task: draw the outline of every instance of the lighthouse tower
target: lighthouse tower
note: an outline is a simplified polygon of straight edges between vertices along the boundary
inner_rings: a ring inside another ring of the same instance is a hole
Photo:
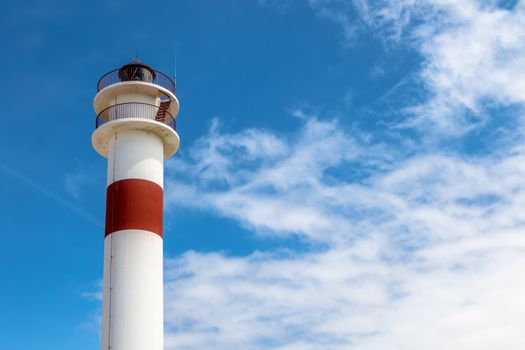
[[[107,158],[107,191],[104,251],[102,331],[101,350],[163,350],[163,161],[178,151],[179,143],[175,120],[180,106],[175,94],[175,83],[167,76],[136,60],[104,75],[99,81],[93,107],[97,115],[96,128],[92,136],[93,147],[101,155]]]

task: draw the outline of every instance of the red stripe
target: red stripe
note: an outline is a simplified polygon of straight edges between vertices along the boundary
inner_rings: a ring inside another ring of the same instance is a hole
[[[137,229],[150,231],[157,234],[162,237],[163,231],[163,190],[159,185],[151,181],[139,179],[126,179],[112,183],[107,189],[106,218],[105,236],[114,232],[127,229]]]

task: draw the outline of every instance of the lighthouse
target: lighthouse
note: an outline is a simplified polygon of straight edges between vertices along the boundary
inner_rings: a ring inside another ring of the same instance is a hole
[[[97,84],[97,93],[94,99],[94,109],[97,116],[95,130],[92,135],[92,144],[95,150],[107,160],[106,220],[105,224],[101,350],[163,350],[163,162],[178,150],[179,142],[175,120],[179,110],[179,103],[176,96],[176,84],[168,76],[136,60],[104,75]]]

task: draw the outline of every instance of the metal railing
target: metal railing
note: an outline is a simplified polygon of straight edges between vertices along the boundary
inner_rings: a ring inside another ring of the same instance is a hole
[[[172,79],[160,71],[152,70],[151,72],[145,69],[138,69],[130,72],[129,70],[120,68],[109,72],[100,78],[97,84],[97,93],[106,87],[116,83],[130,81],[140,81],[147,82],[161,86],[172,92],[174,95],[176,92],[176,84]]]
[[[96,128],[110,121],[129,118],[139,118],[152,120],[163,123],[169,126],[174,130],[176,130],[176,122],[172,115],[165,109],[160,108],[160,106],[144,103],[132,102],[127,103],[116,104],[105,109],[99,113],[96,119]]]

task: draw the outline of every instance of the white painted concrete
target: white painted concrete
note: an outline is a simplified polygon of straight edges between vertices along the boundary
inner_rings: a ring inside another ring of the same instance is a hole
[[[151,132],[139,130],[127,130],[119,132],[115,132],[113,136],[109,141],[108,154],[107,185],[109,186],[113,182],[125,179],[143,179],[153,181],[163,188],[163,162],[164,158],[163,143],[159,136]]]
[[[159,98],[155,95],[146,95],[138,93],[128,93],[124,94],[116,95],[115,100],[115,104],[128,103],[132,102],[135,103],[142,103],[159,106],[160,104],[160,98]],[[156,103],[158,98],[159,103]]]
[[[148,231],[136,230],[123,230],[112,233],[105,238],[104,251],[103,304],[101,350],[163,350],[163,241],[161,237]]]
[[[179,111],[179,102],[176,96],[170,91],[162,86],[146,82],[138,81],[130,81],[128,82],[121,82],[110,85],[98,92],[94,99],[94,110],[97,115],[104,109],[117,103],[116,99],[118,99],[122,96],[130,94],[134,94],[146,96],[150,96],[155,98],[163,96],[171,101],[169,111],[172,116],[176,118]],[[137,100],[128,102],[142,102]],[[122,101],[118,102],[118,103],[122,103]]]
[[[159,136],[162,141],[164,146],[164,150],[163,154],[165,159],[170,157],[177,152],[180,142],[178,134],[172,128],[165,124],[152,120],[140,118],[126,118],[108,122],[97,128],[92,135],[92,144],[95,150],[101,155],[108,158],[108,151],[110,140],[114,137],[115,133],[119,133],[128,130],[141,130],[149,132]]]

